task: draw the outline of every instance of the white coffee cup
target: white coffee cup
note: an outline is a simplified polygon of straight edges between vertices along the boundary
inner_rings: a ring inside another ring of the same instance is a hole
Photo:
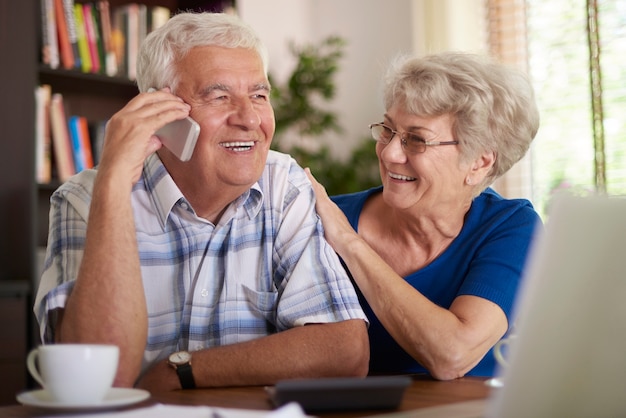
[[[61,404],[74,405],[92,405],[101,403],[112,386],[117,371],[119,356],[119,348],[114,345],[82,344],[51,344],[32,349],[27,358],[27,368],[33,377],[50,395],[53,400]]]
[[[509,346],[515,341],[516,335],[510,335],[509,337],[503,338],[496,343],[493,349],[494,356],[496,360],[500,367],[504,368],[508,367],[509,363],[506,354],[505,356],[505,351],[511,350]]]

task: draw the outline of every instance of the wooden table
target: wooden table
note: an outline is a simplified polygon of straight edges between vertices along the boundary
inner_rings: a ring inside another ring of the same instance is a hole
[[[324,413],[317,413],[316,416],[327,418],[350,418],[389,414],[404,411],[413,411],[417,412],[425,408],[462,402],[487,399],[491,389],[484,383],[486,379],[467,377],[451,381],[436,381],[428,376],[413,376],[413,384],[408,388],[398,409],[392,410],[360,411]],[[135,406],[146,406],[156,403],[184,405],[205,405],[234,408],[265,410],[269,410],[273,408],[263,387],[257,386],[243,387],[187,390],[153,394],[149,400]],[[32,417],[50,416],[53,411],[18,405],[0,407],[0,417]],[[414,414],[399,414],[408,417]]]

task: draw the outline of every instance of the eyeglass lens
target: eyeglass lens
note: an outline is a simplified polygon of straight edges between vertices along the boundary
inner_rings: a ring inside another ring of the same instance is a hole
[[[405,132],[400,137],[402,145],[409,153],[421,153],[425,151],[427,140],[423,138],[421,134],[410,132]],[[388,144],[397,133],[397,132],[386,126],[381,124],[373,124],[371,128],[372,137],[376,140],[384,144]],[[435,137],[434,134],[429,136]]]

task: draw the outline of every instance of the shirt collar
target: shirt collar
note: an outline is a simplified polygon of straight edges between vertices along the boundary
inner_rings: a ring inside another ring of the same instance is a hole
[[[143,186],[150,196],[152,200],[162,227],[165,228],[168,218],[175,205],[179,205],[184,209],[196,214],[191,205],[184,196],[168,172],[160,159],[155,152],[144,161],[143,180]],[[254,218],[261,210],[263,202],[263,192],[258,182],[255,182],[252,187],[232,202],[229,207],[225,212],[222,218],[228,218],[232,217],[239,207],[243,207],[247,215],[250,219]],[[135,188],[142,186],[136,183]],[[221,223],[226,219],[221,219]]]

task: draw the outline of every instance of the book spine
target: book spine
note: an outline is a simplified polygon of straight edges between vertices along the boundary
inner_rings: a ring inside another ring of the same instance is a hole
[[[125,8],[121,7],[117,7],[112,10],[112,27],[111,40],[116,59],[118,75],[126,75],[127,69],[127,36],[128,16]]]
[[[56,21],[54,0],[41,0],[42,41],[42,54],[41,59],[42,63],[53,69],[58,69],[60,62],[58,45]]]
[[[74,68],[79,69],[81,68],[80,59],[80,54],[78,48],[77,38],[75,17],[74,12],[74,0],[63,0],[63,7],[67,25],[68,39],[70,43],[74,60]]]
[[[166,23],[169,19],[171,15],[171,11],[167,8],[162,6],[152,6],[149,11],[149,19],[148,32],[152,32],[153,30],[157,29]]]
[[[78,45],[80,54],[81,66],[81,70],[86,73],[91,72],[92,67],[90,53],[86,33],[82,4],[75,4],[74,11],[75,15],[77,38]]]
[[[139,33],[140,29],[139,18],[139,6],[135,3],[126,5],[127,9],[127,26],[126,41],[127,48],[126,53],[127,71],[127,75],[130,80],[136,80],[136,63],[139,44]]]
[[[101,13],[98,6],[96,2],[92,2],[92,17],[94,30],[94,34],[97,52],[98,57],[100,65],[100,74],[106,74],[106,56],[104,44],[103,33],[101,18]]]
[[[71,44],[69,40],[69,34],[65,14],[63,3],[63,0],[55,0],[55,13],[57,28],[57,34],[62,67],[66,69],[72,69],[75,65],[73,53]]]
[[[88,48],[89,46],[89,53],[91,61],[91,72],[96,73],[100,72],[100,63],[97,45],[96,35],[96,31],[94,27],[94,21],[92,13],[92,3],[84,3],[83,6],[83,18]]]
[[[69,130],[72,146],[72,152],[75,169],[76,172],[80,172],[86,168],[84,156],[83,154],[80,135],[79,118],[78,116],[70,116],[68,119],[68,124]]]
[[[119,52],[123,52],[124,74],[131,80],[135,80],[136,76],[136,61],[139,43],[139,32],[140,28],[139,19],[139,6],[135,3],[131,3],[115,8],[114,12],[115,20],[115,34],[120,37],[119,41],[122,41],[124,47]]]
[[[137,33],[136,56],[138,53],[139,48],[145,39],[148,33],[148,7],[144,4],[137,4]]]
[[[50,111],[50,123],[52,135],[52,139],[54,158],[58,176],[61,181],[65,181],[75,174],[75,169],[73,159],[71,143],[64,106],[63,97],[60,93],[54,93],[51,98]]]
[[[89,125],[86,117],[80,115],[79,120],[79,127],[82,153],[84,161],[85,169],[89,169],[94,167],[94,162],[89,129]]]
[[[50,117],[50,111],[51,89],[51,85],[39,85],[35,91],[36,112],[35,133],[36,137],[35,142],[36,151],[35,149],[36,158],[35,171],[36,181],[40,184],[45,184],[51,181],[51,158]]]
[[[105,132],[107,120],[101,120],[97,121],[90,126],[90,137],[91,141],[93,158],[94,162],[94,166],[100,162],[102,150],[104,142]]]
[[[99,0],[97,6],[100,18],[101,28],[101,35],[105,56],[105,73],[110,76],[115,76],[118,72],[118,67],[115,50],[112,38],[112,30],[110,6],[108,0]]]

